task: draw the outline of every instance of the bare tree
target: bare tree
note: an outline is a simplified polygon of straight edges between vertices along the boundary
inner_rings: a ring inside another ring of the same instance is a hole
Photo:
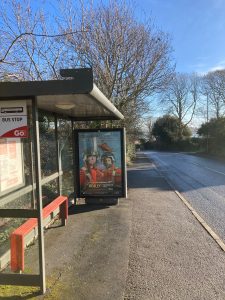
[[[137,21],[131,9],[121,1],[111,1],[109,5],[102,4],[94,8],[90,5],[89,7],[81,8],[80,18],[74,18],[75,13],[73,6],[64,11],[65,21],[61,26],[62,32],[68,31],[72,31],[76,28],[91,29],[82,35],[72,37],[68,37],[68,43],[74,51],[75,58],[78,58],[81,66],[92,65],[95,79],[100,88],[104,93],[124,114],[128,121],[125,123],[133,129],[138,120],[148,109],[147,97],[165,88],[169,81],[173,70],[170,59],[171,49],[169,40],[166,34],[156,29],[150,21],[143,23]]]
[[[199,93],[199,89],[198,78],[195,74],[190,75],[178,73],[174,75],[173,79],[167,89],[162,95],[162,99],[161,101],[163,105],[167,107],[167,111],[178,118],[180,126],[180,137],[182,134],[182,130],[190,124],[194,116],[197,102]]]
[[[209,104],[212,108],[217,119],[224,115],[225,111],[225,70],[216,70],[218,71],[210,72],[202,78],[202,86],[203,94],[207,97],[208,97]]]
[[[68,61],[65,53],[70,53],[65,44],[65,37],[68,35],[82,34],[79,30],[72,32],[67,32],[61,33],[57,32],[58,28],[54,26],[51,26],[52,18],[51,20],[46,17],[46,12],[32,8],[29,1],[25,0],[22,1],[12,0],[0,3],[0,35],[1,39],[0,58],[0,74],[1,80],[44,80],[59,77],[59,68],[67,65]]]
[[[86,3],[71,0],[71,6],[68,1],[58,1],[63,10],[53,26],[51,26],[53,19],[49,17],[47,13],[31,6],[28,0],[11,0],[0,3],[0,80],[44,80],[58,77],[58,69],[64,67],[84,67],[89,66],[93,67],[95,81],[103,92],[126,117],[125,123],[128,130],[133,133],[138,133],[140,128],[139,120],[149,109],[149,96],[166,88],[174,68],[171,62],[171,49],[168,35],[155,28],[151,20],[144,22],[137,21],[131,9],[121,0],[112,0],[108,5],[102,4],[96,7]]]
[[[154,138],[152,134],[152,130],[155,122],[155,118],[154,118],[150,115],[146,116],[148,117],[143,118],[143,135],[146,140],[151,142],[155,139]]]

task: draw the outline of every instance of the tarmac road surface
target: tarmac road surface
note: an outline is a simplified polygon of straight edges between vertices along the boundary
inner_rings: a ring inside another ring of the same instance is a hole
[[[152,152],[151,152],[146,152],[145,154],[152,159],[162,173],[169,181],[175,189],[179,191],[198,213],[221,239],[225,242],[225,167],[225,163],[211,159],[183,153]]]

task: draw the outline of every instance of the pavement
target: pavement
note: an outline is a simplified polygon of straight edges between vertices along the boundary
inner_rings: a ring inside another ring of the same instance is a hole
[[[183,300],[188,299],[225,299],[225,254],[218,245],[209,235],[175,193],[154,165],[143,153],[139,152],[136,160],[128,170],[128,199],[120,199],[118,206],[85,205],[81,200],[78,205],[71,207],[69,211],[69,219],[65,228],[56,222],[45,232],[45,249],[47,290],[45,296],[38,296],[35,292],[21,295],[16,298],[5,297],[4,299],[47,299],[112,300],[133,299],[138,300],[179,299]],[[25,262],[27,271],[32,273],[38,269],[37,242],[26,253]]]

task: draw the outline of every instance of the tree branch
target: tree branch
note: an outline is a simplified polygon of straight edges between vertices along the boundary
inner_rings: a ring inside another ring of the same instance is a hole
[[[54,38],[59,37],[63,37],[69,35],[71,35],[83,32],[89,32],[84,30],[85,31],[75,31],[59,34],[54,34],[50,35],[46,34],[39,34],[31,32],[26,32],[22,33],[15,38],[11,43],[2,59],[0,59],[0,63],[4,63],[4,61],[8,55],[10,51],[16,42],[22,38],[22,37],[27,36],[43,37]]]

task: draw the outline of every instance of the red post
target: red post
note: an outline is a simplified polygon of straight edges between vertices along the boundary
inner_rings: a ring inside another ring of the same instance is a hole
[[[62,225],[64,225],[65,227],[66,223],[66,222],[68,218],[68,197],[60,206],[60,217],[62,221]]]
[[[10,238],[11,242],[11,270],[15,272],[24,271],[24,239],[23,234],[16,234],[12,233]]]

